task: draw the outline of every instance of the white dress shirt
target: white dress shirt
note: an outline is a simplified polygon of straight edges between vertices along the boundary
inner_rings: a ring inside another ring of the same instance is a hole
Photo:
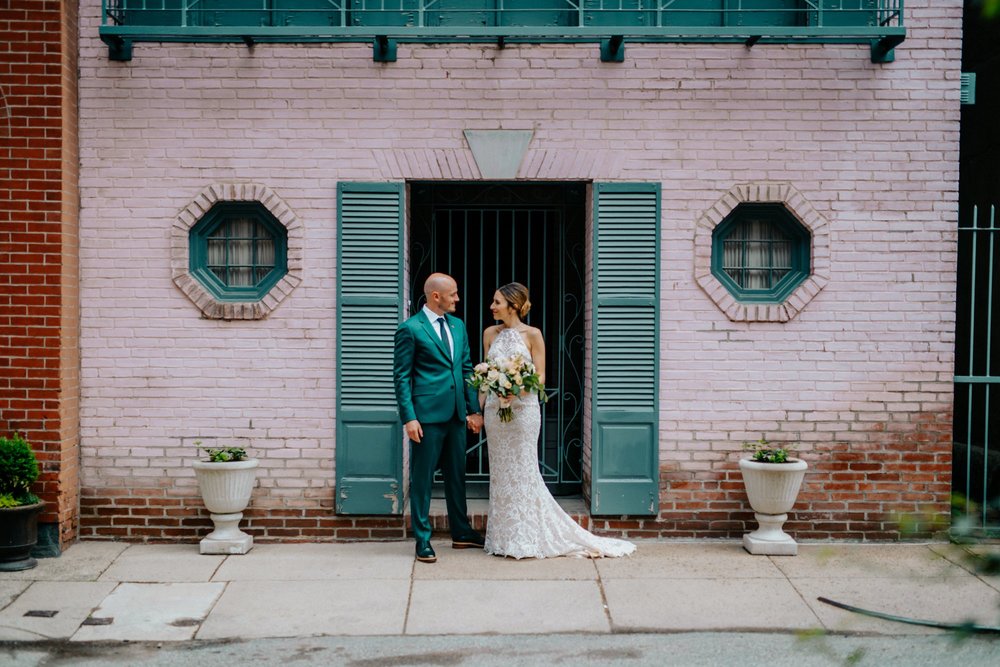
[[[440,318],[445,318],[445,330],[447,338],[446,343],[447,347],[451,353],[452,358],[454,355],[454,343],[448,322],[444,315],[439,315],[435,313],[425,305],[422,309],[422,311],[429,319],[435,332],[440,336],[440,330],[438,322]]]

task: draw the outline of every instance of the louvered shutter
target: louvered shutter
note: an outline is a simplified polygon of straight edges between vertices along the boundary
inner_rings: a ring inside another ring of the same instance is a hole
[[[402,316],[402,249],[403,185],[396,183],[339,183],[338,188],[338,257],[337,290],[338,335],[337,358],[336,511],[340,514],[400,514],[402,510],[402,433],[392,380],[393,356],[393,336]]]
[[[976,73],[966,72],[962,72],[960,80],[960,103],[963,105],[970,105],[975,104],[976,98]]]
[[[660,193],[659,184],[595,183],[595,205],[593,355],[591,493],[593,515],[656,515],[658,507],[658,379],[659,243]]]

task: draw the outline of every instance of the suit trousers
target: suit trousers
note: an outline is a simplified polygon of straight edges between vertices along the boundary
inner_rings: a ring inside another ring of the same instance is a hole
[[[417,542],[430,540],[432,531],[429,515],[434,472],[439,463],[442,471],[450,532],[453,539],[460,539],[473,533],[468,517],[465,482],[466,454],[466,422],[454,419],[444,423],[422,424],[423,436],[420,443],[411,442],[410,457],[410,506],[412,533]]]

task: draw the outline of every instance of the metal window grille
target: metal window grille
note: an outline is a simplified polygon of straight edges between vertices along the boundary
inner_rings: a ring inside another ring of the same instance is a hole
[[[266,227],[251,217],[232,217],[223,222],[207,239],[208,260],[207,267],[225,287],[255,287],[275,268],[275,239]]]
[[[792,270],[792,258],[793,240],[777,225],[765,219],[743,219],[736,223],[731,232],[724,241],[724,253],[723,268],[739,287],[744,289],[767,290],[774,288],[780,280]]]

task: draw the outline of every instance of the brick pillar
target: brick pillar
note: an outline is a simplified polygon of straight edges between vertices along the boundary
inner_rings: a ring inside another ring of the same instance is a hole
[[[0,33],[7,48],[0,50],[0,372],[0,433],[20,432],[29,440],[41,464],[42,475],[34,490],[47,504],[40,520],[39,555],[56,555],[60,547],[76,538],[79,510],[79,403],[78,122],[77,103],[78,3],[53,0],[8,0],[0,4]]]

